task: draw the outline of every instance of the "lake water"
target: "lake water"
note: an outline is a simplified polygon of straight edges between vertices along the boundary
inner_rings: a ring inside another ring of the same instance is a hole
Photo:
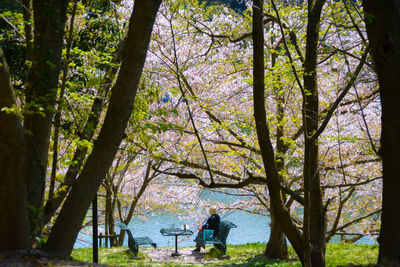
[[[243,211],[235,211],[233,212],[221,217],[222,220],[228,220],[237,225],[237,228],[232,228],[228,236],[227,243],[234,244],[242,244],[259,242],[263,243],[267,243],[270,233],[269,225],[270,221],[270,217],[260,215],[247,213]],[[128,226],[133,230],[133,237],[146,236],[151,238],[159,247],[174,246],[174,237],[166,237],[161,235],[160,230],[162,228],[169,228],[174,225],[176,227],[181,227],[184,223],[188,224],[188,222],[180,221],[177,215],[170,214],[156,215],[150,216],[148,220],[144,221],[134,217]],[[91,234],[84,234],[83,231],[79,235],[73,248],[81,248],[92,247],[92,238]],[[205,190],[201,198],[224,202],[232,201],[232,197],[227,198],[226,195]],[[178,237],[179,246],[193,246],[194,244],[193,240],[197,234],[197,229],[192,236],[182,236]],[[365,237],[356,242],[359,243],[372,244],[376,242],[366,237]],[[333,238],[332,242],[338,242],[340,238]],[[127,239],[126,237],[124,246],[127,246]],[[117,234],[119,234],[119,228],[116,227]],[[87,232],[91,232],[90,227]]]
[[[243,211],[234,211],[225,215],[220,214],[222,220],[228,220],[237,225],[237,228],[232,228],[228,236],[227,243],[236,244],[242,244],[258,242],[266,243],[268,240],[270,232],[269,225],[270,221],[269,217],[260,215],[247,213]],[[160,232],[160,228],[170,228],[171,226],[182,227],[184,223],[189,224],[190,222],[181,221],[177,215],[171,214],[166,214],[162,215],[157,215],[149,216],[148,220],[144,221],[136,218],[132,219],[128,226],[133,230],[133,237],[146,236],[151,238],[159,247],[174,246],[175,238],[171,237],[162,236]],[[228,196],[224,194],[204,189],[201,194],[202,199],[210,200],[216,202],[228,203],[236,200],[241,197],[235,196]],[[79,248],[92,247],[92,238],[91,234],[85,234],[81,231],[73,248]],[[197,229],[191,229],[195,230],[193,236],[182,236],[178,237],[179,246],[194,246],[193,240],[197,234]],[[118,235],[120,230],[117,226],[115,229]],[[91,228],[88,228],[86,232],[91,232]],[[127,238],[125,238],[125,246],[127,246]],[[204,220],[208,219],[205,216]]]
[[[228,220],[237,225],[237,228],[232,228],[228,236],[227,242],[233,244],[242,244],[258,242],[267,242],[269,237],[269,217],[255,214],[251,214],[241,211],[236,211],[221,218],[224,220]],[[172,225],[179,227],[183,226],[183,222],[179,220],[177,216],[170,214],[158,215],[150,217],[146,222],[138,219],[133,219],[129,225],[129,226],[133,231],[133,237],[144,236],[149,236],[159,247],[174,246],[174,237],[166,237],[161,235],[160,230],[162,228],[168,228]],[[92,247],[91,236],[80,233],[76,242],[74,248]],[[197,229],[192,236],[178,236],[179,246],[193,246],[194,244],[193,240],[197,233]],[[117,235],[120,229],[116,227]],[[125,238],[126,245],[127,247],[127,238]]]

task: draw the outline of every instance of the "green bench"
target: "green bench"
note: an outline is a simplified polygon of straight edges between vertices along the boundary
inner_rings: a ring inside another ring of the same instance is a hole
[[[205,244],[211,244],[223,253],[223,257],[228,257],[226,254],[227,245],[226,244],[227,237],[229,233],[231,228],[237,228],[237,226],[231,222],[226,220],[225,220],[221,222],[220,226],[220,230],[217,236],[214,236],[214,238],[210,240],[206,240],[206,241],[202,239],[198,240],[201,246],[205,247]]]
[[[139,250],[139,246],[144,245],[150,245],[154,247],[155,248],[157,248],[157,244],[152,240],[148,237],[135,237],[134,239],[133,235],[131,231],[124,223],[121,222],[117,223],[117,224],[120,229],[126,231],[126,232],[128,235],[128,246],[130,250],[134,253],[135,257],[135,258],[139,258],[137,255]]]

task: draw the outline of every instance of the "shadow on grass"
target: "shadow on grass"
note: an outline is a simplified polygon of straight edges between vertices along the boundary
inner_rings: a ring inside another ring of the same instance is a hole
[[[301,264],[292,260],[274,260],[268,259],[263,255],[256,255],[256,256],[248,258],[242,262],[232,263],[227,264],[226,266],[301,266]]]
[[[275,260],[266,258],[262,253],[258,255],[250,255],[243,257],[232,255],[231,260],[221,260],[214,262],[215,266],[302,266],[299,262],[295,260]],[[208,253],[204,254],[204,260],[214,260],[220,257],[223,254],[215,248],[212,248]],[[208,265],[208,261],[205,265]]]

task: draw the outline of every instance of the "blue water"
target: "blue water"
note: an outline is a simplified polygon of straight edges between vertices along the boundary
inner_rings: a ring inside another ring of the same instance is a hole
[[[243,211],[235,211],[225,215],[220,213],[222,220],[228,220],[237,225],[237,228],[232,229],[228,236],[227,243],[234,244],[242,244],[259,242],[264,243],[268,241],[270,233],[269,225],[270,221],[270,217],[255,214],[247,213]],[[134,217],[128,226],[133,230],[133,237],[147,236],[157,243],[158,247],[173,246],[175,241],[174,237],[166,237],[161,235],[160,228],[181,227],[185,224],[189,224],[192,222],[179,219],[178,215],[170,214],[154,215],[149,217],[148,220],[144,221]],[[209,200],[226,203],[237,199],[237,197],[228,197],[224,194],[204,190],[201,197]],[[92,247],[92,238],[91,234],[85,234],[82,230],[73,248],[81,248]],[[192,236],[182,236],[178,237],[179,246],[194,246],[193,240],[197,234],[197,229]],[[373,244],[377,242],[367,237],[364,237],[355,243]],[[334,237],[331,242],[339,242],[339,237]],[[88,228],[86,232],[91,233],[91,228]],[[126,237],[124,246],[127,246],[127,239]],[[116,227],[117,234],[119,234],[119,228]],[[104,225],[99,227],[104,229]]]
[[[267,242],[270,234],[269,223],[270,222],[269,217],[254,214],[250,214],[242,211],[236,211],[223,217],[222,220],[228,220],[237,225],[237,228],[233,228],[228,236],[227,242],[231,244],[242,244],[258,242]],[[143,236],[147,236],[157,243],[158,247],[174,246],[174,237],[166,237],[161,235],[160,230],[162,228],[168,228],[174,225],[180,227],[184,224],[178,217],[172,214],[166,214],[164,215],[158,215],[150,217],[148,220],[144,221],[134,218],[128,226],[133,230],[133,237]],[[74,248],[92,247],[91,236],[80,233],[77,241],[74,246]],[[197,229],[192,236],[182,236],[178,237],[179,246],[193,246],[194,244],[193,240],[197,233]],[[119,228],[116,227],[117,234],[119,234]]]

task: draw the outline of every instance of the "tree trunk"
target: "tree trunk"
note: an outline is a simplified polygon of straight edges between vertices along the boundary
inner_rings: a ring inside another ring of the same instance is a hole
[[[306,50],[304,66],[304,88],[303,117],[305,142],[304,163],[304,197],[305,201],[304,210],[304,228],[303,226],[306,266],[325,266],[325,237],[326,227],[324,209],[320,181],[318,162],[318,136],[313,136],[318,128],[319,115],[317,68],[317,62],[320,22],[321,13],[325,0],[308,0],[308,16],[306,46]]]
[[[31,61],[31,67],[28,74],[28,82],[26,92],[26,106],[29,108],[25,115],[24,125],[27,151],[26,174],[26,180],[28,183],[28,197],[30,216],[30,230],[32,237],[36,234],[38,221],[43,203],[43,199],[44,195],[50,133],[54,107],[56,99],[59,74],[61,67],[61,56],[64,30],[66,19],[66,12],[68,1],[64,0],[57,1],[53,0],[33,0],[34,34],[34,38],[33,45],[29,54]]]
[[[368,37],[370,42],[371,51],[375,64],[380,86],[380,96],[382,108],[382,122],[381,145],[380,156],[381,154],[383,165],[383,198],[381,224],[381,228],[379,240],[379,253],[378,264],[396,265],[400,264],[400,254],[398,249],[400,242],[400,200],[398,193],[400,190],[400,171],[399,173],[400,159],[399,155],[400,147],[400,107],[398,99],[400,80],[400,10],[400,0],[394,0],[380,1],[372,0],[364,0],[363,5]]]
[[[109,225],[108,223],[109,228],[109,232],[112,234],[116,233],[115,232],[115,220],[113,215],[116,208],[116,197],[112,195],[111,212],[109,219]],[[109,245],[113,247],[118,245],[117,238],[118,237],[113,238],[111,238],[111,245]]]
[[[285,113],[284,104],[285,102],[284,95],[278,93],[283,88],[274,88],[274,92],[276,96],[277,106],[277,110],[276,114],[277,118],[276,137],[276,149],[277,153],[276,158],[276,164],[278,173],[285,172],[285,155],[286,147],[284,141],[284,121]],[[270,216],[271,220],[270,235],[268,242],[266,246],[265,256],[270,259],[288,259],[288,251],[286,239],[286,236],[283,231],[273,213],[271,211]],[[271,59],[272,67],[275,67],[276,59],[276,55],[277,54],[273,53]],[[279,179],[282,184],[282,175],[279,175]],[[284,195],[281,196],[284,198]]]
[[[275,218],[271,212],[271,220],[270,235],[269,240],[266,246],[265,256],[270,259],[288,259],[288,250],[287,246],[286,237],[282,229],[279,224],[279,223]]]
[[[30,245],[28,220],[27,189],[27,184],[24,177],[25,163],[25,147],[23,130],[19,115],[16,111],[6,112],[5,108],[11,108],[16,104],[16,100],[9,76],[7,64],[1,46],[0,47],[0,144],[0,212],[1,216],[0,223],[0,250],[28,249]]]
[[[105,207],[105,227],[106,235],[110,235],[114,233],[114,216],[113,218],[114,209],[112,201],[112,197],[113,197],[112,191],[110,188],[106,188]],[[110,247],[114,246],[116,245],[114,239],[112,238],[110,238]],[[112,187],[112,182],[111,185]]]
[[[124,132],[133,107],[134,101],[144,64],[152,30],[158,8],[162,0],[143,0],[141,1],[135,1],[134,10],[131,17],[128,35],[126,45],[122,55],[122,64],[116,84],[113,89],[107,114],[102,129],[83,170],[71,189],[70,193],[53,227],[45,246],[45,250],[68,256],[70,253],[87,211],[91,202],[108,170],[112,163],[113,159],[124,136]]]
[[[263,23],[262,15],[263,5],[263,0],[253,0],[253,41],[254,45],[253,56],[254,61],[253,78],[253,90],[254,112],[257,135],[265,171],[267,178],[267,184],[269,192],[271,204],[271,213],[273,213],[290,241],[301,262],[303,262],[303,252],[302,235],[292,221],[288,210],[285,205],[281,196],[280,183],[277,167],[275,161],[274,151],[270,139],[269,128],[266,121],[264,75],[264,46]]]

